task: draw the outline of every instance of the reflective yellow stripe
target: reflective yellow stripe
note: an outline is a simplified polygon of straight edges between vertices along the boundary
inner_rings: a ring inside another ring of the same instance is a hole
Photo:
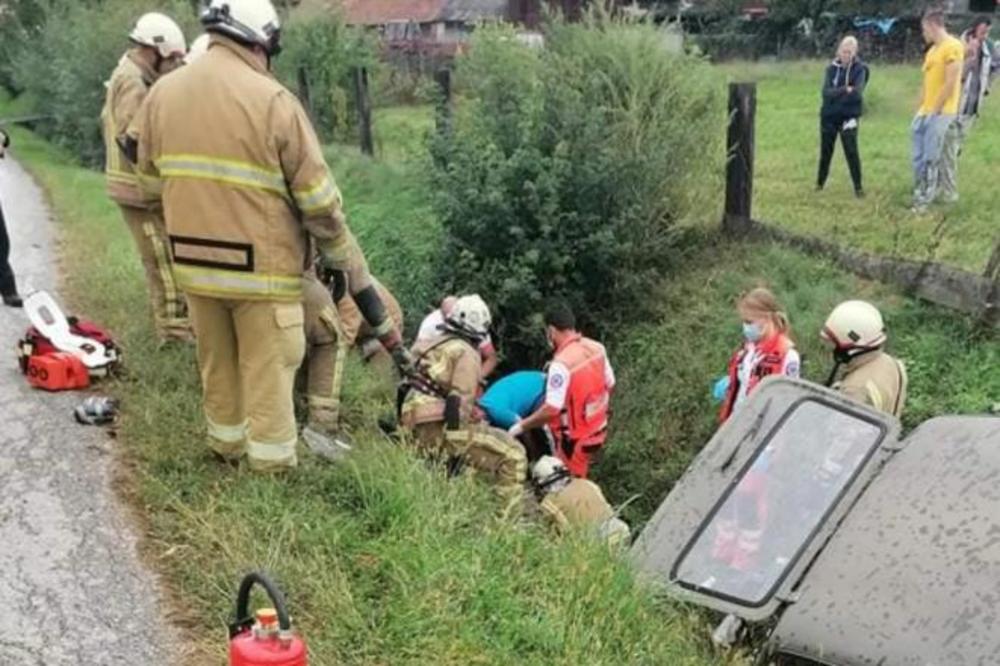
[[[395,324],[387,312],[385,320],[373,330],[375,336],[380,338],[392,332],[395,328]]]
[[[328,176],[324,176],[317,184],[306,190],[294,190],[293,194],[297,205],[302,212],[306,214],[318,212],[329,207],[340,200],[341,195],[333,180]]]
[[[871,406],[880,411],[884,411],[885,407],[883,397],[877,385],[872,381],[870,380],[866,382],[865,388],[867,392]]]
[[[286,442],[274,443],[267,443],[251,440],[248,443],[248,457],[256,460],[270,462],[281,462],[295,457],[296,453],[296,449],[297,439],[293,439]]]
[[[278,170],[241,161],[222,159],[190,154],[173,154],[162,156],[154,162],[163,178],[178,177],[197,178],[227,183],[270,192],[287,198],[287,187],[282,173]]]
[[[140,178],[133,172],[129,172],[114,170],[110,168],[105,171],[106,177],[110,180],[126,183],[132,185],[138,184]]]
[[[174,272],[177,282],[182,288],[220,296],[255,295],[283,297],[293,299],[302,297],[302,278],[297,276],[273,275],[197,267],[183,264],[174,264]]]
[[[239,443],[243,441],[246,437],[248,426],[247,420],[237,425],[222,425],[215,423],[210,419],[206,417],[207,427],[207,431],[210,437],[228,444]]]
[[[177,319],[183,309],[182,304],[173,275],[171,263],[160,229],[151,221],[146,221],[143,226],[145,233],[151,244],[155,262],[164,293],[164,301],[162,305],[166,319]]]

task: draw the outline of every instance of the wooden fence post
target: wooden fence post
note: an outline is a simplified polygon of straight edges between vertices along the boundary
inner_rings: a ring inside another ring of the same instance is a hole
[[[372,128],[372,122],[371,103],[367,67],[355,67],[354,72],[355,96],[359,119],[360,146],[362,153],[370,156],[374,154],[374,144]]]
[[[1000,326],[1000,235],[997,240],[984,272],[984,277],[993,283],[989,293],[980,318],[981,322],[989,326]]]
[[[452,105],[453,101],[452,92],[452,74],[451,69],[444,67],[439,69],[435,73],[435,80],[439,89],[439,98],[436,121],[438,134],[447,134],[450,130],[453,110]]]
[[[729,89],[729,112],[730,116],[727,141],[727,167],[725,211],[723,221],[723,229],[725,233],[735,236],[745,235],[751,230],[755,135],[756,83],[731,83]]]

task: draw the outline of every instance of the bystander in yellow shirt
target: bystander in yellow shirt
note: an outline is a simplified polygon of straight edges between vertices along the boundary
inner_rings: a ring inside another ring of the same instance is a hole
[[[924,80],[923,97],[918,115],[923,116],[935,113],[935,104],[945,84],[947,66],[957,62],[960,66],[964,59],[964,48],[960,40],[950,35],[940,43],[931,47],[925,57],[923,69]],[[961,93],[961,77],[959,75],[940,113],[947,115],[957,114]]]

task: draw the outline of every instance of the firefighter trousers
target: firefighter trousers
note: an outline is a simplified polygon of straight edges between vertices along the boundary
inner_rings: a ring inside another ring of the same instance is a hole
[[[471,424],[457,430],[446,431],[442,422],[416,425],[414,429],[415,443],[422,452],[433,458],[459,459],[478,472],[485,474],[493,480],[496,493],[504,504],[504,513],[519,508],[523,497],[524,484],[527,477],[527,460],[524,448],[519,442],[504,431],[484,424]]]
[[[344,331],[338,311],[329,292],[317,279],[307,273],[304,285],[305,334],[307,343],[306,358],[306,389],[310,424],[328,432],[336,432],[339,428],[340,405],[344,368],[350,344]]]
[[[305,354],[304,316],[302,303],[221,299],[188,294],[203,390],[203,404],[207,425],[209,446],[220,455],[232,459],[246,454],[251,468],[256,471],[275,471],[296,466],[297,435],[293,396],[295,376]]]
[[[153,313],[156,332],[160,340],[190,340],[191,330],[185,298],[178,288],[174,278],[164,219],[159,211],[119,204],[124,219],[133,237],[144,271]]]

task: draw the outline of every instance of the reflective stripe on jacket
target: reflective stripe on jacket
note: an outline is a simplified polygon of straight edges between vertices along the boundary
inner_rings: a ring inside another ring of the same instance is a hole
[[[417,365],[428,377],[445,391],[458,396],[461,401],[461,420],[463,424],[469,422],[482,374],[482,362],[480,353],[472,344],[460,338],[451,336],[440,336],[434,339],[418,342],[411,351],[417,359]],[[408,393],[401,410],[401,423],[408,428],[423,423],[439,422],[445,420],[445,401],[441,396],[432,395],[414,387]]]
[[[120,60],[108,81],[104,107],[101,114],[103,135],[106,155],[105,160],[106,189],[109,197],[119,204],[142,207],[149,203],[149,199],[142,191],[132,166],[124,156],[116,140],[123,136],[138,111],[157,75],[138,56],[134,50],[130,50]]]
[[[139,140],[138,167],[144,189],[161,192],[177,279],[184,291],[211,297],[290,300],[301,300],[303,271],[310,256],[309,236],[331,264],[350,273],[352,294],[372,284],[363,256],[345,224],[340,193],[326,165],[318,140],[302,107],[252,53],[232,40],[213,34],[207,54],[156,84],[129,132]]]

